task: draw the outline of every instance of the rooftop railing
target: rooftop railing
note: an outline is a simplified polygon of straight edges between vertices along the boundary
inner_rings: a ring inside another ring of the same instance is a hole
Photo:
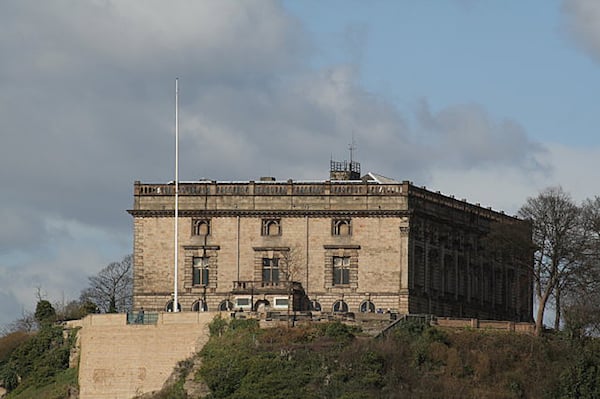
[[[242,183],[238,182],[215,182],[179,183],[179,195],[220,195],[243,196],[247,195],[266,196],[284,196],[291,195],[295,196],[350,195],[365,195],[372,196],[387,195],[401,195],[404,189],[402,184],[381,184],[369,182],[354,181],[344,182],[338,181],[332,182],[328,181],[315,183],[293,182],[289,181],[265,184],[253,182]],[[135,183],[134,194],[140,196],[171,196],[175,193],[173,184],[149,184]]]

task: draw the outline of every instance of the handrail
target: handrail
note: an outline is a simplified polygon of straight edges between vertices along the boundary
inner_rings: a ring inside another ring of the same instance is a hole
[[[127,325],[154,325],[158,323],[159,312],[146,312],[142,310],[138,312],[131,312],[127,313]]]

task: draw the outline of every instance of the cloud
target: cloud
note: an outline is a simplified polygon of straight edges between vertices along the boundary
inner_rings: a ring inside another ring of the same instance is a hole
[[[34,258],[19,262],[19,267],[15,267],[5,264],[0,264],[0,272],[3,280],[11,284],[0,284],[0,299],[4,298],[5,302],[0,310],[0,325],[5,325],[19,317],[23,311],[35,311],[38,288],[44,299],[49,299],[53,303],[63,300],[67,301],[79,298],[80,291],[88,285],[88,277],[94,275],[111,261],[118,260],[107,257],[105,253],[100,252],[91,247],[80,249],[74,245],[68,246],[63,244],[57,249],[57,253],[46,259]]]
[[[86,277],[131,251],[131,217],[124,211],[132,206],[132,181],[161,182],[173,179],[173,145],[174,77],[180,76],[181,134],[181,179],[207,178],[228,180],[255,179],[265,174],[284,179],[327,179],[329,158],[347,159],[347,146],[354,137],[359,147],[354,157],[362,162],[364,172],[371,170],[392,177],[448,186],[447,178],[460,180],[466,170],[475,177],[463,181],[478,181],[491,171],[499,175],[512,166],[523,168],[527,177],[543,171],[544,147],[528,138],[525,129],[512,119],[492,117],[481,104],[458,105],[432,111],[425,100],[416,112],[401,110],[386,98],[363,87],[358,66],[350,63],[314,67],[312,57],[319,52],[304,27],[275,0],[221,1],[148,0],[143,3],[107,0],[37,2],[30,0],[8,0],[0,2],[0,115],[3,142],[0,146],[0,221],[0,292],[30,307],[37,283],[54,299],[64,291],[76,296],[86,282]],[[369,29],[356,24],[345,31],[351,61],[360,62]],[[476,190],[466,186],[464,192],[479,201]]]
[[[418,108],[417,115],[419,123],[431,151],[431,159],[440,166],[444,165],[467,169],[482,167],[487,168],[502,165],[514,165],[531,170],[543,169],[536,156],[544,152],[544,147],[528,138],[527,134],[522,126],[518,122],[509,119],[493,120],[483,107],[477,104],[464,104],[447,107],[434,114],[430,109],[428,102],[423,99]]]
[[[585,176],[590,176],[590,172],[596,170],[595,166],[600,156],[600,148],[577,148],[555,143],[546,143],[544,152],[536,153],[536,162],[546,165],[552,165],[552,169],[541,169],[530,171],[525,170],[518,164],[508,164],[489,169],[474,168],[469,170],[436,168],[433,172],[431,178],[427,182],[433,189],[442,191],[445,195],[454,195],[458,198],[465,198],[472,203],[481,203],[481,206],[488,207],[514,215],[529,197],[535,196],[547,187],[560,185],[578,202],[598,195],[598,187],[590,182]]]
[[[595,0],[563,0],[563,11],[566,18],[564,22],[567,30],[579,46],[593,58],[600,63],[600,3]]]

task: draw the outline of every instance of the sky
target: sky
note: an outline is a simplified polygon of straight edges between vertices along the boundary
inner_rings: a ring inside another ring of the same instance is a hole
[[[363,173],[370,171],[514,214],[526,200],[548,186],[561,185],[577,202],[600,194],[596,165],[600,156],[599,118],[596,97],[600,91],[600,2],[596,0],[417,1],[411,0],[239,0],[143,0],[2,0],[0,12],[0,327],[34,309],[37,292],[54,303],[77,299],[89,276],[132,252],[132,217],[125,211],[133,206],[133,181],[164,183],[174,177],[174,81],[180,79],[180,179],[253,180],[265,175],[284,179],[327,179],[330,159],[347,160],[349,143],[355,142],[353,158],[361,163]]]

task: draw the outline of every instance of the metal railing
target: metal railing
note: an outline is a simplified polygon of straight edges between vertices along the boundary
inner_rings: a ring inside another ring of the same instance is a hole
[[[394,329],[404,325],[411,324],[430,326],[432,322],[436,320],[436,316],[429,314],[406,314],[399,317],[380,332],[375,338],[380,338],[385,336],[389,334]]]
[[[131,312],[127,313],[127,324],[134,325],[153,325],[157,324],[159,315],[158,312],[148,312],[141,311],[137,312]]]

